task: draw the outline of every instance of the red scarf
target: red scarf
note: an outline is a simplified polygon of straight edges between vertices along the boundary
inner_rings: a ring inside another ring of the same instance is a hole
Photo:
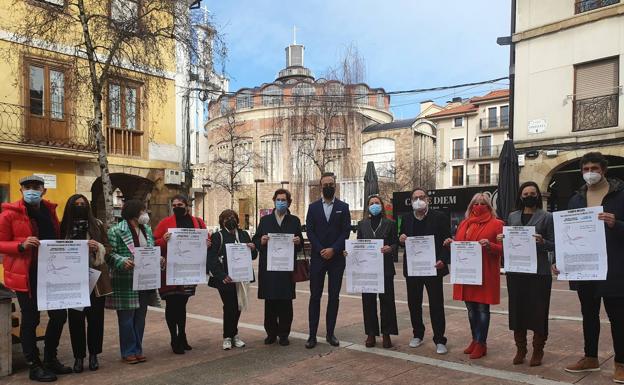
[[[471,212],[468,218],[465,219],[460,225],[457,232],[456,236],[456,240],[460,241],[471,240],[479,240],[479,236],[481,232],[486,226],[488,222],[492,219],[492,215],[489,210],[481,215],[476,215]]]

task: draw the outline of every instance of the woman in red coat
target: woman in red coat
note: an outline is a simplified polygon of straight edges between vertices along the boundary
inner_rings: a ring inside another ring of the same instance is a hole
[[[166,271],[163,271],[161,278],[161,287],[159,291],[161,298],[166,301],[165,314],[166,321],[171,335],[171,348],[175,354],[184,354],[185,350],[191,350],[192,348],[188,343],[185,330],[186,322],[186,308],[189,297],[195,294],[195,285],[190,285],[166,286]],[[175,195],[172,200],[173,215],[165,218],[159,223],[154,232],[154,237],[156,245],[161,247],[161,253],[166,259],[167,253],[167,243],[172,235],[168,230],[174,228],[207,228],[202,220],[189,214],[189,210],[187,197],[183,195]]]
[[[470,354],[470,359],[476,359],[486,355],[487,350],[486,343],[490,319],[490,305],[499,304],[500,300],[500,260],[502,252],[502,245],[497,243],[497,234],[502,233],[503,222],[497,218],[491,203],[491,195],[487,192],[474,194],[466,212],[466,218],[460,223],[455,236],[455,241],[478,241],[482,247],[482,268],[483,274],[482,285],[455,284],[453,291],[453,300],[460,300],[466,303],[472,335],[472,343],[464,350],[464,354]],[[449,245],[453,240],[449,238],[445,241],[445,245]]]

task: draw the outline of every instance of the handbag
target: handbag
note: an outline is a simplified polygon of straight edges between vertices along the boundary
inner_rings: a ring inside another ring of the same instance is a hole
[[[294,283],[308,281],[310,278],[310,267],[309,260],[306,255],[303,249],[301,253],[303,256],[303,258],[297,258],[295,262],[294,270],[292,274],[292,280]]]

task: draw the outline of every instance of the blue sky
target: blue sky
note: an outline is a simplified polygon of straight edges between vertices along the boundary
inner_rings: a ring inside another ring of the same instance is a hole
[[[285,66],[284,48],[292,42],[293,25],[297,25],[297,42],[306,46],[305,65],[320,77],[327,68],[336,64],[345,48],[352,44],[357,47],[366,64],[366,82],[372,87],[382,87],[387,91],[423,88],[480,81],[506,76],[508,71],[509,49],[496,45],[496,37],[509,35],[510,13],[510,0],[388,0],[384,2],[369,0],[253,0],[217,1],[203,0],[211,13],[217,28],[224,35],[229,51],[226,70],[230,80],[230,91],[256,86],[274,80],[277,72]],[[485,93],[491,89],[508,87],[507,80],[497,84],[426,94],[416,94],[392,97],[392,110],[396,119],[407,118],[417,115],[420,100],[432,99],[441,105],[454,96],[466,97]]]

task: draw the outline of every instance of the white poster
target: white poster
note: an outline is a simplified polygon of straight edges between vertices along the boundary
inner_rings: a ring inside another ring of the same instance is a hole
[[[207,243],[208,233],[208,229],[182,228],[171,228],[167,231],[172,234],[167,244],[167,258],[166,281],[166,285],[187,285],[202,284],[207,282],[206,277]]]
[[[414,236],[408,237],[405,241],[405,253],[407,268],[407,276],[437,276],[437,271],[435,267],[436,261],[435,238],[432,234],[426,236]]]
[[[603,206],[560,211],[553,213],[557,267],[560,272],[558,279],[563,280],[606,280],[608,265],[604,222],[598,219],[598,214],[603,212]]]
[[[89,268],[89,293],[92,293],[94,289],[101,274],[102,273],[98,270],[91,268]],[[84,307],[78,307],[76,308],[72,308],[78,311],[84,311]]]
[[[227,263],[228,275],[232,280],[234,282],[249,282],[253,280],[253,271],[251,251],[249,247],[245,244],[239,243],[230,243],[225,244],[227,257]]]
[[[451,243],[450,282],[456,284],[482,285],[482,248],[478,241],[456,241]]]
[[[89,277],[89,252],[87,240],[42,240],[38,249],[37,297],[38,311],[47,310],[64,309],[90,306]]]
[[[132,288],[136,291],[141,290],[149,290],[161,288],[161,274],[160,263],[161,251],[159,246],[153,247],[136,247],[134,257],[133,282]]]
[[[267,271],[287,271],[292,272],[294,269],[294,242],[293,244],[294,234],[278,233],[268,233],[269,238],[267,246]]]
[[[381,251],[383,244],[383,240],[377,239],[361,239],[359,240],[346,240],[345,249],[347,251],[346,264],[346,280],[348,293],[384,293],[384,257]]]
[[[504,268],[506,272],[528,273],[537,274],[537,246],[535,238],[535,226],[503,226],[503,232]]]

